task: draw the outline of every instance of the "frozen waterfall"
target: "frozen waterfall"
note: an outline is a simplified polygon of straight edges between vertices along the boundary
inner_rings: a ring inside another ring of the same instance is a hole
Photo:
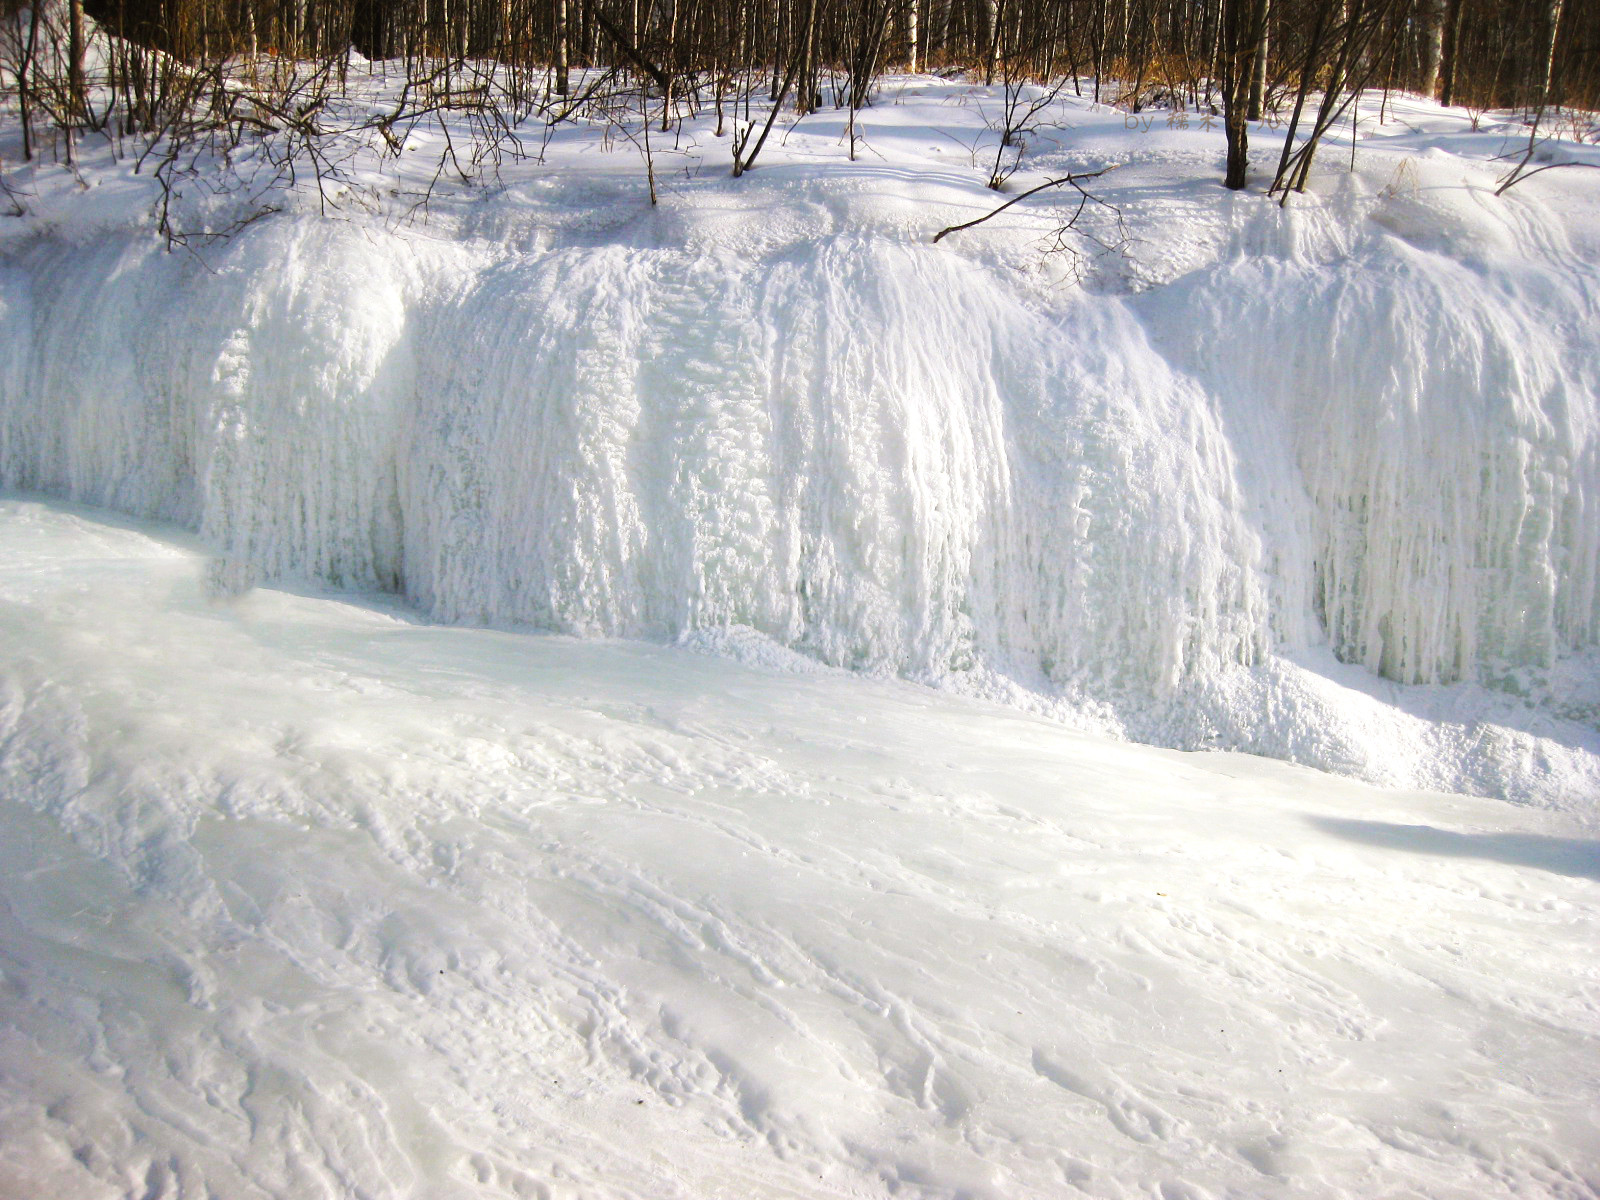
[[[40,237],[12,255],[0,276],[0,483],[182,522],[263,575],[399,590],[437,618],[659,640],[741,626],[831,665],[939,681],[979,672],[1124,706],[1170,702],[1227,672],[1326,648],[1402,684],[1502,678],[1600,642],[1600,412],[1593,338],[1600,325],[1594,267],[1533,260],[1495,275],[1375,225],[1360,245],[1315,249],[1275,243],[1276,211],[1243,226],[1230,252],[1166,285],[1139,291],[1044,292],[983,258],[868,228],[724,243],[578,233],[510,253],[501,247],[294,217],[259,223],[200,262],[123,231],[75,243]],[[1235,707],[1211,721],[1213,742],[1261,748]]]

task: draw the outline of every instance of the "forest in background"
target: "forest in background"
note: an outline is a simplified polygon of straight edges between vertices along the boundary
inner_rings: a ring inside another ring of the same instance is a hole
[[[685,116],[715,109],[718,136],[730,131],[735,176],[752,166],[780,111],[802,116],[827,104],[855,111],[871,103],[875,82],[887,71],[958,71],[1005,92],[1002,145],[1009,146],[1037,110],[1038,92],[1071,92],[1130,110],[1194,111],[1220,116],[1227,136],[1226,186],[1247,185],[1252,122],[1285,129],[1270,191],[1303,191],[1321,137],[1347,117],[1354,98],[1374,89],[1419,93],[1474,110],[1522,109],[1531,126],[1523,168],[1543,136],[1563,128],[1562,114],[1600,109],[1600,0],[731,0],[44,0],[30,8],[10,0],[0,42],[6,120],[20,120],[24,160],[44,146],[71,162],[78,139],[93,132],[134,140],[168,166],[266,141],[285,170],[332,171],[328,139],[358,129],[396,151],[417,121],[466,121],[472,146],[449,150],[450,169],[465,178],[506,154],[523,155],[530,116],[550,126],[573,117],[668,130]],[[351,73],[371,75],[375,62],[402,81],[386,110],[351,116]],[[1582,138],[1593,122],[1569,121]]]
[[[192,63],[264,53],[310,60],[356,51],[369,59],[474,57],[549,69],[560,91],[562,68],[624,65],[698,93],[730,74],[764,68],[779,82],[791,72],[795,101],[802,112],[823,103],[825,71],[869,81],[882,70],[956,67],[980,72],[988,82],[1012,73],[1120,81],[1138,104],[1170,98],[1201,105],[1230,72],[1232,55],[1249,58],[1251,107],[1291,96],[1309,66],[1324,87],[1352,79],[1487,108],[1546,103],[1596,108],[1600,58],[1600,11],[1592,0],[763,0],[265,0],[81,0],[83,10],[108,31]]]

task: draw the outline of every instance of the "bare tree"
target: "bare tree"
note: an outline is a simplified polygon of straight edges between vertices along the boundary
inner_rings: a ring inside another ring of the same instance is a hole
[[[1224,185],[1231,190],[1244,189],[1248,178],[1248,129],[1249,95],[1256,72],[1256,59],[1263,46],[1266,0],[1222,0],[1222,14],[1219,61],[1227,158]]]
[[[368,131],[389,146],[411,120],[467,119],[488,141],[481,150],[445,141],[444,174],[469,176],[515,150],[520,120],[537,111],[544,127],[600,111],[637,122],[642,91],[663,131],[707,103],[732,116],[733,172],[750,170],[785,107],[801,117],[830,100],[846,109],[852,135],[885,64],[968,70],[1003,87],[1000,146],[988,180],[998,185],[1014,170],[1035,97],[1092,74],[1093,97],[1129,105],[1223,109],[1229,187],[1242,188],[1248,178],[1250,122],[1286,110],[1287,129],[1272,189],[1284,195],[1305,186],[1318,143],[1364,87],[1416,88],[1474,108],[1600,106],[1600,0],[947,0],[579,0],[245,0],[62,0],[18,21],[19,0],[0,0],[0,45],[9,110],[19,118],[25,159],[47,150],[72,156],[81,137],[136,138],[135,156],[165,162],[166,147],[207,139],[224,148],[257,139],[338,161],[330,147]],[[350,112],[353,51],[405,82],[400,110],[369,119]]]

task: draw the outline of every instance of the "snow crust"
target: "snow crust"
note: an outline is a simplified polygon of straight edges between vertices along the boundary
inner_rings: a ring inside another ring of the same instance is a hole
[[[1600,1034],[1600,864],[1592,823],[1491,800],[1379,789],[1247,755],[1185,755],[1077,733],[1033,715],[894,681],[748,668],[676,647],[433,626],[389,597],[235,588],[205,544],[167,528],[38,500],[0,498],[0,1195],[68,1198],[672,1200],[885,1197],[913,1200],[1180,1197],[1590,1197],[1600,1188],[1595,1043]]]
[[[1600,793],[1593,658],[1600,636],[1600,310],[1594,197],[1552,173],[1496,199],[1489,154],[1507,142],[1415,103],[1386,128],[1371,117],[1351,175],[1327,168],[1314,195],[1287,208],[1215,187],[1216,132],[1127,128],[1127,116],[1068,99],[1029,152],[1031,170],[1120,161],[1102,193],[1121,208],[1133,241],[1107,253],[1105,224],[1069,236],[1070,255],[1041,252],[1060,211],[1020,207],[990,226],[931,245],[930,233],[993,204],[958,144],[982,145],[997,98],[981,88],[903,80],[863,117],[868,155],[843,162],[835,114],[807,118],[751,177],[723,180],[704,121],[662,155],[663,205],[645,206],[634,162],[571,130],[488,193],[440,197],[426,226],[398,224],[392,207],[327,219],[293,207],[195,255],[167,252],[126,215],[141,185],[106,168],[85,197],[57,195],[41,175],[31,216],[9,228],[0,276],[0,483],[185,523],[246,575],[395,590],[439,620],[710,645],[769,645],[833,667],[908,677],[1049,711],[1073,723],[1172,746],[1242,748],[1390,783],[1476,792],[1578,810]]]

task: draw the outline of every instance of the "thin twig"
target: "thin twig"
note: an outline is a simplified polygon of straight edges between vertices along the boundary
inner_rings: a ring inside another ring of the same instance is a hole
[[[1120,164],[1112,164],[1093,172],[1072,174],[1047,181],[1016,196],[984,215],[971,221],[942,229],[932,239],[935,244],[949,234],[966,230],[989,220],[1003,212],[1015,204],[1041,191],[1064,185],[1071,185],[1086,202],[1093,197],[1081,185],[1081,181],[1100,177]],[[1072,220],[1075,221],[1082,210],[1084,204],[1080,204]]]
[[[1593,169],[1600,169],[1600,163],[1565,161],[1567,162],[1549,163],[1527,171],[1521,171],[1521,165],[1496,189],[1495,196],[1501,195],[1514,185],[1545,171],[1558,168],[1575,167]]]

